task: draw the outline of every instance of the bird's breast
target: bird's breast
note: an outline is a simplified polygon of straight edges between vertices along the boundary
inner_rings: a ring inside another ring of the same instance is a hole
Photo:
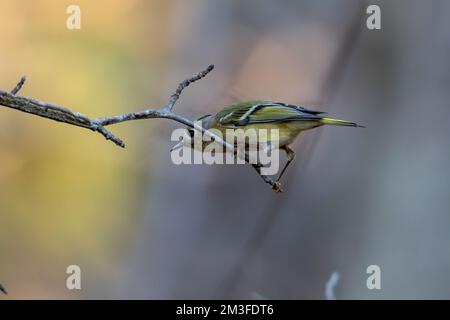
[[[230,126],[218,126],[214,128],[220,131],[224,139],[226,139],[227,130],[237,130],[239,129],[244,130],[244,134],[247,134],[247,136],[251,136],[251,131],[256,132],[257,137],[259,143],[263,143],[271,142],[278,137],[279,147],[291,144],[297,137],[301,131],[312,128],[317,126],[319,124],[313,124],[311,120],[306,123],[306,121],[287,121],[285,122],[252,124],[240,127]],[[277,130],[275,132],[271,130]]]

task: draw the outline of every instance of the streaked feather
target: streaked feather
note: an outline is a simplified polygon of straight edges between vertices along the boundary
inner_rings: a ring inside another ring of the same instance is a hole
[[[235,104],[227,107],[215,115],[214,119],[217,124],[224,126],[242,126],[252,124],[290,121],[299,120],[318,120],[323,112],[310,110],[304,108],[296,105],[282,103],[269,101],[249,101],[241,103]]]

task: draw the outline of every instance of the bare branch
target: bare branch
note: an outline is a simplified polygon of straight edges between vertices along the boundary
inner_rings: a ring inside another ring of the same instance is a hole
[[[53,104],[22,96],[18,96],[12,93],[0,90],[0,105],[8,107],[28,113],[65,123],[89,129],[100,133],[107,139],[112,141],[119,146],[124,147],[123,141],[116,137],[102,126],[92,121],[92,120],[78,112],[73,112],[67,108]],[[20,91],[22,81],[12,90],[14,91],[18,88]]]
[[[234,146],[225,141],[220,137],[202,127],[198,124],[190,120],[172,112],[174,106],[178,100],[183,90],[192,83],[204,78],[207,74],[213,70],[214,66],[210,64],[206,69],[180,83],[175,92],[169,99],[166,105],[156,109],[147,109],[143,111],[127,113],[121,115],[104,118],[99,118],[91,119],[77,112],[74,112],[67,108],[35,99],[16,95],[23,85],[26,79],[24,76],[10,93],[0,89],[0,105],[46,118],[95,131],[101,134],[108,140],[110,140],[120,147],[125,147],[124,142],[105,128],[107,126],[132,120],[153,119],[157,118],[168,119],[175,121],[201,132],[235,154],[237,151]],[[281,192],[280,187],[270,178],[261,174],[261,164],[252,164],[252,166],[262,178],[264,182],[270,185],[275,192]],[[246,151],[244,155],[246,163],[250,163],[249,156]]]

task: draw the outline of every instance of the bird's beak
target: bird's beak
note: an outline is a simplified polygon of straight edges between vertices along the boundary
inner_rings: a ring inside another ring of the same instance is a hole
[[[170,149],[170,153],[171,152],[175,150],[179,149],[183,147],[183,140],[182,140],[179,142]]]

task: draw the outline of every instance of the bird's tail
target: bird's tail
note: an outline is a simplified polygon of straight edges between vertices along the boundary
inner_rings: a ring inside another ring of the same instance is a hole
[[[361,127],[365,127],[355,123],[343,120],[342,120],[330,118],[323,117],[325,118],[321,118],[320,121],[322,124],[333,125],[342,126]]]

